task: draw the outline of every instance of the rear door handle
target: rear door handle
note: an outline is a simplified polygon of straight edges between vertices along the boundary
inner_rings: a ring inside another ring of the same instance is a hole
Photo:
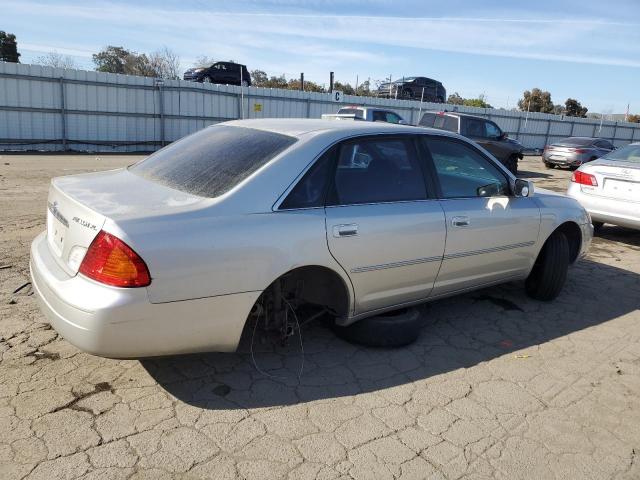
[[[470,225],[470,221],[469,217],[465,216],[456,216],[452,217],[451,222],[454,227],[465,227]]]
[[[341,237],[356,236],[358,233],[358,224],[342,224],[333,226],[333,236],[337,238]]]

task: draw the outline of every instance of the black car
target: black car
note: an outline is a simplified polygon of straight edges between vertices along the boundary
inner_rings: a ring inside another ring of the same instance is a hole
[[[229,62],[217,62],[209,67],[197,67],[189,69],[184,73],[183,78],[185,80],[198,82],[235,85],[250,86],[251,82],[250,75],[245,65]]]
[[[518,167],[518,160],[523,158],[523,145],[516,141],[509,138],[493,121],[480,117],[462,113],[442,111],[442,112],[425,112],[420,120],[419,126],[445,130],[457,133],[473,140],[488,151],[515,175]]]
[[[376,96],[387,98],[394,98],[410,100],[422,100],[426,102],[444,103],[446,99],[446,90],[441,82],[427,77],[407,77],[390,83],[381,83],[376,92]]]

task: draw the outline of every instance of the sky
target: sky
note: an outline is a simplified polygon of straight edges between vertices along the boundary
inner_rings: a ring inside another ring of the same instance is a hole
[[[90,56],[109,44],[148,54],[166,46],[179,54],[184,69],[192,66],[196,58],[203,55],[220,60],[233,60],[274,75],[298,78],[303,71],[306,79],[328,85],[329,71],[334,71],[337,80],[351,83],[421,75],[441,80],[449,94],[457,92],[464,97],[484,96],[495,107],[514,108],[525,90],[537,87],[551,92],[553,103],[563,103],[569,97],[577,99],[593,113],[624,113],[630,103],[630,113],[640,113],[640,0],[565,0],[510,1],[498,0],[450,0],[434,2],[425,0],[266,0],[262,1],[174,0],[105,1],[59,0],[3,0],[0,29],[16,34],[22,63],[31,63],[38,57],[52,51],[72,56],[79,68],[94,69]]]

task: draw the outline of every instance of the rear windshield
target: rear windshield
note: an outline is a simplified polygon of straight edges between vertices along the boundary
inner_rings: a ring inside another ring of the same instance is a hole
[[[173,143],[130,167],[131,172],[147,179],[184,192],[204,197],[216,197],[228,191],[294,143],[296,139],[292,137],[270,132],[247,128],[220,125],[206,128]]]
[[[592,144],[594,140],[590,138],[570,137],[559,141],[558,144],[569,145],[583,146],[587,146]]]
[[[339,109],[338,114],[341,114],[354,115],[360,118],[363,118],[364,113],[362,109],[348,108],[343,108]]]
[[[631,162],[640,164],[640,144],[633,145],[628,145],[613,151],[600,158],[603,159],[617,161]]]

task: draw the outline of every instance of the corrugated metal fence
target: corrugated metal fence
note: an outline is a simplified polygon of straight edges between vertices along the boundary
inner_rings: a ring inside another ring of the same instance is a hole
[[[334,113],[341,105],[331,101],[328,94],[275,89],[204,84],[173,80],[158,81],[150,78],[0,62],[0,150],[11,150],[150,151],[213,123],[240,118],[260,118],[281,117],[318,118],[324,113]],[[640,124],[604,121],[531,113],[527,117],[524,112],[458,106],[459,111],[472,113],[492,119],[511,137],[519,140],[528,148],[541,148],[546,144],[567,136],[596,136],[610,139],[618,146],[640,139]],[[394,110],[412,124],[418,123],[420,111],[450,109],[455,107],[414,101],[345,96],[343,103],[385,107]]]

